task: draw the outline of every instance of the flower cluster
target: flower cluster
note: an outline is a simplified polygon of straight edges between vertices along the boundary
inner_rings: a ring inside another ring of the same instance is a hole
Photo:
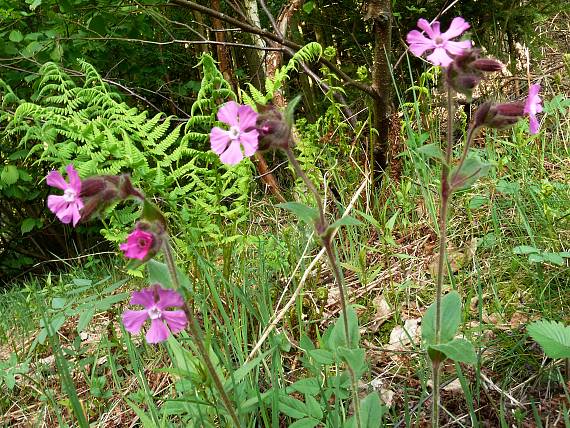
[[[413,30],[408,33],[406,38],[411,52],[418,57],[428,54],[426,59],[434,65],[439,65],[445,68],[446,80],[450,87],[470,99],[474,88],[481,80],[485,72],[494,72],[502,70],[503,66],[500,62],[493,59],[480,57],[480,50],[472,48],[472,42],[468,40],[454,41],[453,39],[463,34],[471,26],[461,17],[456,17],[452,21],[447,32],[441,33],[439,21],[435,21],[431,24],[425,19],[419,19],[417,24],[420,29],[424,31],[427,37],[418,30]],[[534,83],[529,89],[529,94],[524,103],[504,103],[500,104],[484,103],[477,111],[475,115],[475,126],[480,127],[503,128],[513,125],[523,117],[528,115],[530,122],[530,134],[538,134],[539,124],[536,114],[542,112],[541,98],[539,97],[540,85]]]
[[[145,262],[156,255],[162,247],[165,233],[162,214],[150,202],[146,201],[143,194],[133,187],[128,175],[112,176],[96,176],[81,180],[75,168],[71,164],[66,167],[69,183],[58,171],[51,171],[46,177],[47,184],[63,191],[63,195],[48,195],[47,207],[64,223],[75,226],[81,221],[86,221],[116,201],[125,200],[131,197],[143,202],[143,219],[136,224],[135,228],[128,236],[126,242],[120,245],[125,257]],[[188,321],[184,310],[166,310],[172,307],[180,307],[184,305],[183,298],[178,292],[164,288],[159,283],[147,288],[132,293],[131,304],[144,306],[145,310],[126,310],[123,315],[123,323],[126,330],[132,333],[138,333],[147,319],[151,318],[151,326],[146,335],[147,343],[157,343],[166,340],[170,333],[178,333],[186,327]]]

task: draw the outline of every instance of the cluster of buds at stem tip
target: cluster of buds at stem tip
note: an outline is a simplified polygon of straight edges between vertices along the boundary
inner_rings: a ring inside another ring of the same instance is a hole
[[[102,211],[117,201],[125,200],[131,197],[140,200],[144,200],[144,195],[132,185],[129,174],[122,175],[113,175],[95,176],[87,178],[81,181],[81,189],[79,196],[84,204],[81,213],[81,221],[84,222],[95,216],[100,215]]]
[[[486,127],[498,129],[507,128],[517,123],[524,115],[524,104],[519,102],[504,103],[496,104],[490,102],[486,102],[477,109],[474,118],[474,126],[478,128],[481,127]]]
[[[282,149],[286,150],[292,146],[291,132],[292,124],[283,112],[272,104],[266,105],[257,105],[258,112],[256,124],[256,128],[258,132],[258,150],[263,151],[273,149]]]
[[[502,63],[496,60],[488,58],[480,58],[480,49],[473,48],[464,50],[460,55],[457,55],[447,68],[446,75],[447,83],[456,91],[465,95],[470,102],[473,90],[484,77],[484,73],[501,71],[504,67]]]

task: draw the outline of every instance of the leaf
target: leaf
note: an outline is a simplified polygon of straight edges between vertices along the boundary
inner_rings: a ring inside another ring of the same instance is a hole
[[[309,2],[305,2],[302,7],[304,12],[307,14],[310,14],[313,10],[315,8],[315,4],[314,1],[307,1]]]
[[[365,371],[367,367],[365,359],[365,352],[363,348],[350,349],[343,347],[338,347],[337,351],[339,355],[347,364],[357,377]]]
[[[459,171],[455,166],[450,175],[450,186],[452,190],[456,190],[465,189],[471,186],[478,178],[486,175],[490,171],[491,164],[483,162],[476,155],[465,160]]]
[[[434,349],[444,354],[448,358],[455,361],[473,365],[477,363],[477,356],[471,342],[463,338],[456,338],[448,342],[437,345],[433,344],[428,347]]]
[[[564,266],[565,262],[563,257],[558,253],[556,253],[544,252],[542,255],[544,259],[545,262],[548,262],[558,266]]]
[[[446,343],[453,339],[461,322],[461,300],[458,291],[452,291],[441,298],[441,324],[440,343]],[[428,345],[434,344],[436,339],[435,329],[436,313],[436,303],[434,302],[427,310],[422,320],[422,337]]]
[[[293,202],[288,202],[277,204],[276,206],[290,211],[298,217],[302,221],[309,224],[314,222],[318,218],[318,213],[316,209],[308,206],[301,203]]]
[[[560,322],[544,320],[540,320],[528,325],[527,330],[529,334],[543,349],[545,354],[552,358],[570,358],[570,326],[565,326]]]
[[[22,223],[20,227],[22,235],[29,232],[34,229],[34,227],[42,225],[42,221],[40,219],[32,218],[27,218],[22,221]]]
[[[438,143],[431,143],[429,144],[423,145],[417,148],[417,152],[429,158],[433,158],[435,159],[442,160],[442,162],[445,158],[444,154],[441,149]]]
[[[77,330],[79,333],[83,331],[87,326],[90,322],[95,314],[96,308],[93,306],[88,306],[87,308],[82,311],[79,317],[78,321]]]
[[[10,32],[9,36],[9,40],[16,43],[21,42],[24,38],[21,32],[17,30],[14,30]]]
[[[297,381],[291,385],[288,389],[294,390],[306,395],[317,395],[320,391],[320,384],[317,378],[311,377],[312,378],[307,378]]]
[[[345,216],[331,224],[329,227],[329,229],[331,232],[336,229],[340,228],[342,226],[355,226],[362,225],[362,222],[350,216]]]
[[[522,245],[513,248],[513,253],[519,255],[526,255],[534,253],[538,253],[541,251],[536,248],[531,246]]]
[[[1,182],[7,185],[11,185],[17,182],[17,181],[19,177],[18,169],[13,165],[6,165],[3,169],[1,175],[0,173],[0,178]]]
[[[319,424],[320,422],[319,420],[312,418],[308,417],[306,418],[302,418],[290,425],[289,424],[289,428],[313,428]]]
[[[64,307],[66,302],[66,299],[61,297],[56,297],[52,299],[52,308],[55,309],[60,309]]]
[[[347,342],[344,323],[344,317],[342,312],[335,323],[330,337],[327,344],[327,348],[334,350],[340,347],[353,348],[357,347],[360,339],[360,335],[357,316],[356,312],[352,306],[347,306],[347,313],[348,332],[349,336]]]
[[[309,415],[305,403],[292,397],[286,395],[279,398],[279,411],[292,418],[298,419]]]
[[[310,416],[319,420],[323,418],[323,412],[320,403],[311,395],[306,395],[305,400],[307,410]]]
[[[385,412],[386,408],[381,402],[380,398],[377,392],[373,392],[361,400],[359,412],[361,428],[378,428],[382,426],[382,419]],[[352,416],[343,427],[346,428],[357,428],[357,422],[355,416]]]

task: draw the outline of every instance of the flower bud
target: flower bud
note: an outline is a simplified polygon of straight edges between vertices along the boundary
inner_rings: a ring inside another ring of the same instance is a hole
[[[258,115],[256,124],[256,128],[258,132],[258,150],[279,149],[277,148],[286,149],[292,146],[291,133],[291,125],[284,116],[282,112],[273,105],[258,106]]]
[[[484,78],[484,72],[492,72],[502,70],[503,66],[500,62],[492,59],[484,58],[479,58],[480,54],[480,49],[467,49],[461,54],[455,57],[453,61],[447,68],[446,77],[447,83],[458,92],[466,95],[469,102],[472,97],[472,92],[476,85]]]
[[[475,114],[474,125],[476,127],[486,127],[498,129],[502,129],[512,126],[522,118],[524,114],[524,105],[521,103],[511,103],[493,104],[489,102],[486,102],[478,108]]]
[[[474,61],[472,65],[475,69],[486,72],[493,72],[502,71],[504,67],[502,63],[496,60],[487,58],[479,59]]]

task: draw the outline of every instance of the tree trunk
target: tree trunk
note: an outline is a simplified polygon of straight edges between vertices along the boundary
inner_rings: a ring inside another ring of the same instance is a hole
[[[372,73],[372,87],[377,94],[373,99],[373,120],[372,126],[378,131],[373,136],[371,147],[373,163],[372,168],[373,180],[379,178],[388,164],[389,143],[388,139],[390,123],[391,89],[392,83],[390,65],[389,61],[391,52],[391,31],[392,21],[391,0],[370,0],[365,20],[372,19],[374,35],[374,61]]]

